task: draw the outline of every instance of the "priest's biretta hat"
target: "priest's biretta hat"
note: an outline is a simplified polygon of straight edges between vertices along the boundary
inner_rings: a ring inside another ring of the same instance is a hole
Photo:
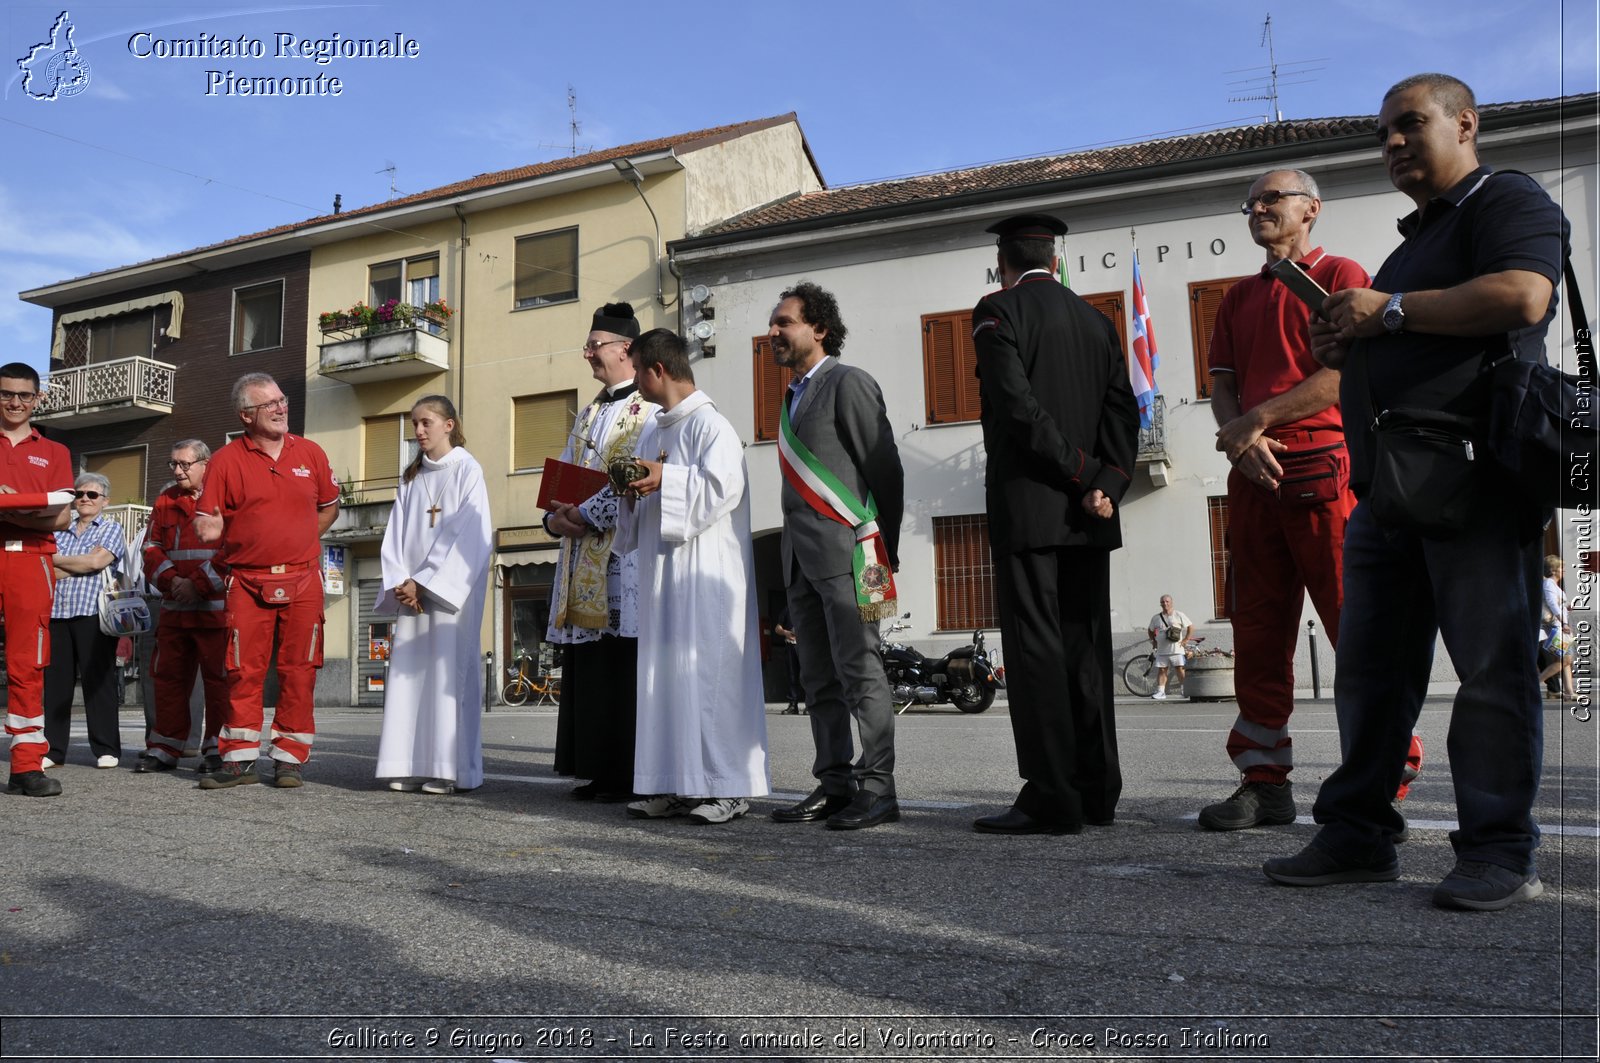
[[[640,331],[639,323],[630,304],[625,302],[619,302],[605,305],[594,313],[591,330],[606,332],[633,339],[638,338]]]

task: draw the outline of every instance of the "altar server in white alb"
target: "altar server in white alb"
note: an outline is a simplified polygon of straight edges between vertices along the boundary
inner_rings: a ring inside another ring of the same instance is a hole
[[[383,590],[374,612],[397,615],[392,639],[376,775],[394,790],[444,794],[474,789],[483,783],[480,714],[484,696],[480,636],[492,542],[492,524],[482,469],[467,450],[455,407],[447,397],[432,394],[417,401],[410,414],[420,453],[404,472],[381,550]]]
[[[748,812],[749,798],[769,793],[764,697],[761,682],[746,467],[738,434],[705,393],[696,389],[684,341],[669,329],[653,329],[632,342],[631,355],[640,395],[662,407],[646,424],[637,443],[636,473],[612,548],[620,554],[636,548],[640,588],[638,706],[633,789],[649,796],[628,805],[629,816],[652,819],[682,816],[703,824],[725,823]]]

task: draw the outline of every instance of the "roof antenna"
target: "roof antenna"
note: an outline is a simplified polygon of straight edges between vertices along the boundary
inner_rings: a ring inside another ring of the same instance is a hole
[[[1267,101],[1271,111],[1265,116],[1268,121],[1283,122],[1283,114],[1279,104],[1279,89],[1282,84],[1304,84],[1317,79],[1304,77],[1324,68],[1309,64],[1326,62],[1322,59],[1290,62],[1282,75],[1287,78],[1300,78],[1301,80],[1280,81],[1280,71],[1276,60],[1271,17],[1269,12],[1264,19],[1259,46],[1267,49],[1269,53],[1269,63],[1266,74],[1246,78],[1229,84],[1261,89],[1253,94],[1228,97],[1230,102]],[[1257,70],[1262,68],[1245,68]]]
[[[391,160],[386,160],[386,166],[374,173],[386,173],[389,177],[389,183],[388,198],[392,200],[399,193],[395,184],[395,178],[397,171],[397,165]]]
[[[576,94],[574,88],[570,83],[567,87],[567,103],[569,111],[569,129],[570,141],[568,146],[572,157],[576,157],[580,151],[587,152],[592,151],[592,145],[579,145],[577,139],[582,126],[576,115]],[[538,147],[542,149],[555,148],[562,146],[551,142],[540,142]]]

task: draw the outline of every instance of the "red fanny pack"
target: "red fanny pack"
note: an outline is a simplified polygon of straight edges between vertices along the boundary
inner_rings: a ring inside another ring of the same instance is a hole
[[[306,573],[298,571],[283,573],[255,572],[242,572],[236,569],[232,575],[232,579],[238,580],[251,596],[264,606],[283,607],[293,603],[298,587]]]

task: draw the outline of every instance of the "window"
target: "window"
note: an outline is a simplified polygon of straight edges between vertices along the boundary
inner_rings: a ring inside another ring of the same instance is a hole
[[[1115,326],[1123,359],[1127,360],[1129,347],[1127,331],[1128,327],[1124,291],[1114,291],[1102,293],[1088,294],[1080,296],[1085,302],[1108,318]]]
[[[405,467],[415,455],[417,445],[411,433],[408,414],[391,414],[363,419],[363,456],[362,479],[371,480],[398,477]]]
[[[1197,399],[1209,399],[1211,395],[1209,348],[1216,314],[1223,296],[1227,290],[1245,277],[1234,277],[1214,281],[1192,282],[1188,287],[1191,315],[1191,336],[1193,344]]]
[[[233,354],[281,347],[283,331],[282,313],[283,303],[283,281],[273,281],[265,284],[234,290]]]
[[[935,545],[935,574],[938,626],[942,630],[969,629],[998,626],[993,570],[986,519],[982,514],[950,517],[934,517],[933,521]]]
[[[578,248],[578,229],[573,228],[518,238],[515,242],[515,271],[514,290],[515,308],[520,309],[576,300],[578,296],[577,270]]]
[[[571,390],[537,395],[513,398],[512,471],[541,470],[546,458],[559,457],[565,448],[572,428],[577,406],[577,391]]]
[[[757,442],[776,441],[779,436],[781,410],[792,376],[790,369],[776,365],[768,336],[753,337],[754,425],[754,437]]]
[[[374,306],[380,306],[392,299],[420,307],[439,299],[439,255],[435,255],[376,264],[369,267],[369,303]]]
[[[921,320],[927,424],[935,424],[974,421],[980,417],[979,392],[970,311],[956,311],[939,314],[924,315]]]
[[[126,449],[87,454],[82,455],[81,472],[103,475],[110,483],[110,504],[129,502],[143,504],[146,488],[146,449],[143,445]]]
[[[1211,563],[1214,615],[1215,619],[1228,619],[1231,615],[1231,582],[1229,570],[1230,558],[1228,542],[1228,508],[1226,496],[1214,496],[1207,499],[1211,552]]]
[[[84,361],[69,364],[102,363],[121,358],[152,356],[157,334],[156,313],[152,310],[140,312],[99,319],[82,326],[87,332],[87,349],[82,356]],[[162,314],[163,324],[167,314]]]

